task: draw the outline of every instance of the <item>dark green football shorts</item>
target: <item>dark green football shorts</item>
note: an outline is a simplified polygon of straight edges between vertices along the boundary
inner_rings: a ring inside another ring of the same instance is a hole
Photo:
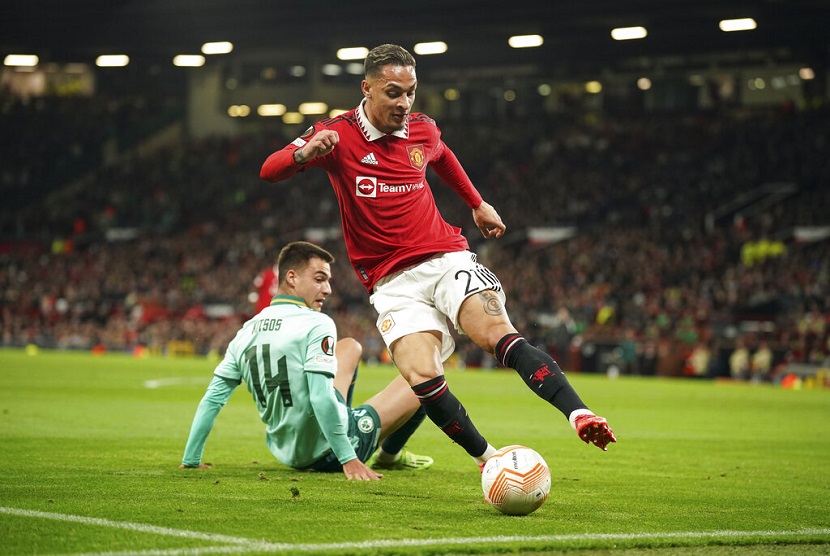
[[[350,415],[348,431],[348,435],[359,459],[364,462],[368,460],[377,448],[381,425],[379,417],[375,409],[368,405],[362,405],[355,408],[348,408]],[[327,454],[308,467],[308,469],[325,472],[333,472],[342,471],[342,466],[333,452],[329,450]],[[336,391],[336,396],[341,403],[346,404],[340,393]]]

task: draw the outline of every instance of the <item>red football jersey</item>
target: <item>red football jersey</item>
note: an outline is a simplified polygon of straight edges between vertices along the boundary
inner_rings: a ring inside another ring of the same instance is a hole
[[[473,208],[481,204],[482,198],[452,152],[442,141],[440,130],[432,119],[420,113],[410,114],[404,128],[392,134],[386,134],[371,126],[361,104],[355,109],[342,115],[319,122],[290,144],[268,157],[261,170],[261,177],[271,182],[285,179],[308,166],[321,167],[327,172],[339,203],[344,237],[351,264],[369,292],[379,279],[396,271],[424,260],[438,253],[464,250],[470,248],[460,229],[447,223],[440,214],[426,179],[428,165]],[[331,153],[300,166],[293,161],[293,153],[322,129],[336,130],[340,140]]]
[[[274,265],[265,269],[257,275],[254,280],[254,286],[256,289],[258,297],[255,306],[255,312],[258,313],[264,308],[269,306],[273,297],[278,294],[279,280],[278,268]]]

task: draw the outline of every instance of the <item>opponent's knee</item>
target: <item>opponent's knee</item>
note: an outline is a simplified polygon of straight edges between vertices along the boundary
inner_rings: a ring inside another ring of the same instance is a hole
[[[359,359],[362,357],[363,348],[361,343],[355,339],[350,337],[339,339],[335,347],[335,352],[338,357],[353,357]]]

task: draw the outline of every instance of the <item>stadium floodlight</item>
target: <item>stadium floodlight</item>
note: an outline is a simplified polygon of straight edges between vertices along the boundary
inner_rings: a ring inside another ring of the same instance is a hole
[[[645,27],[639,26],[635,26],[629,27],[616,28],[611,30],[611,35],[613,39],[618,41],[642,39],[647,36],[647,31]]]
[[[182,54],[176,55],[173,59],[173,64],[178,67],[202,67],[205,63],[205,57],[201,55],[195,55]]]
[[[342,73],[343,69],[340,65],[336,64],[324,64],[321,69],[321,71],[324,75],[331,76],[337,76]]]
[[[4,59],[4,65],[12,67],[33,67],[37,66],[39,62],[39,58],[37,55],[27,54],[7,54]]]
[[[424,42],[415,44],[413,49],[416,54],[421,55],[432,55],[445,53],[448,47],[446,43],[442,41],[435,41],[433,42]]]
[[[299,112],[286,112],[282,117],[283,123],[288,124],[298,124],[304,122],[304,116]]]
[[[757,22],[752,18],[741,18],[737,19],[720,20],[719,24],[720,30],[724,32],[731,32],[753,30],[757,28]]]
[[[231,105],[228,109],[228,115],[231,117],[239,117],[244,118],[250,115],[250,107],[247,105],[241,104],[243,105]]]
[[[323,102],[304,102],[299,105],[298,110],[302,115],[308,115],[325,114],[329,109],[327,104]]]
[[[259,115],[264,117],[277,116],[281,116],[286,113],[287,110],[285,104],[263,104],[258,106],[257,111]]]
[[[364,64],[356,62],[353,62],[346,65],[346,73],[353,75],[362,75],[364,71]]]
[[[517,35],[509,37],[508,42],[509,46],[516,49],[523,48],[532,48],[541,46],[543,44],[544,40],[542,36],[537,34],[532,34],[530,35]]]
[[[221,41],[217,42],[207,42],[203,44],[201,48],[201,52],[206,55],[228,54],[233,51],[233,43],[226,41]]]
[[[340,48],[337,52],[337,58],[344,61],[349,60],[360,60],[365,59],[369,52],[368,48],[364,47],[346,47],[344,48]]]
[[[602,85],[600,81],[593,80],[585,83],[585,92],[592,94],[599,94],[602,90]]]
[[[129,63],[129,56],[121,54],[111,54],[109,55],[101,55],[96,58],[96,66],[101,67],[126,67]]]

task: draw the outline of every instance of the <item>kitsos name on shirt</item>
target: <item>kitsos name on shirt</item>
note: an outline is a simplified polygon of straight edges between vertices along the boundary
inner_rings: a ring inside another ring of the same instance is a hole
[[[280,329],[282,323],[282,319],[263,319],[253,322],[251,334],[255,334],[261,331],[276,331]]]

